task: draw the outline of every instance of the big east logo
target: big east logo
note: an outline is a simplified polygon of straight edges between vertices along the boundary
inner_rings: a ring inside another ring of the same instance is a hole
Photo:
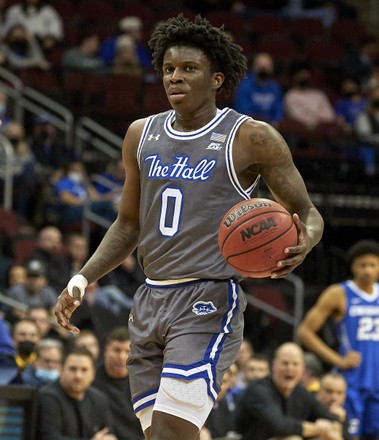
[[[261,220],[258,222],[249,226],[244,230],[240,232],[241,234],[242,241],[244,241],[250,239],[250,238],[259,234],[264,230],[268,230],[273,227],[276,227],[277,225],[273,217],[268,217],[267,219]]]

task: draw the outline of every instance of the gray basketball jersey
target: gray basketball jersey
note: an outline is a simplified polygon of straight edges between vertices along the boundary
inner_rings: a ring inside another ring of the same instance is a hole
[[[218,247],[218,230],[222,218],[232,206],[257,194],[259,178],[248,188],[242,188],[238,181],[232,159],[233,140],[240,125],[250,118],[228,108],[218,111],[216,115],[207,125],[193,132],[180,132],[172,129],[176,114],[172,110],[149,117],[146,122],[138,149],[137,157],[140,169],[141,190],[140,213],[140,235],[138,247],[138,258],[146,276],[153,280],[161,280],[187,278],[225,279],[233,277],[242,278],[223,258]]]

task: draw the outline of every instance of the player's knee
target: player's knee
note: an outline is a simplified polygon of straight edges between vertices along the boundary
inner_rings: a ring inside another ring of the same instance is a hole
[[[197,409],[203,408],[207,402],[207,386],[204,379],[198,379],[191,381],[169,378],[161,378],[161,390],[170,401],[174,404],[185,404],[193,407]]]
[[[158,411],[172,415],[191,423],[199,429],[203,426],[213,406],[213,401],[209,396],[207,392],[207,382],[203,379],[198,379],[190,381],[165,377],[161,379],[160,387],[154,407],[154,411]]]

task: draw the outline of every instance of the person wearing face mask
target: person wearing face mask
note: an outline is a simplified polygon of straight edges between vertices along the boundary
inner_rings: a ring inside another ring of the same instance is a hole
[[[291,71],[292,86],[284,95],[284,112],[287,117],[297,121],[304,125],[308,129],[313,130],[319,124],[323,122],[333,122],[338,120],[332,105],[327,95],[320,89],[312,86],[311,79],[311,68],[305,63],[297,63],[292,66]]]
[[[377,156],[379,148],[379,87],[375,87],[370,91],[366,108],[358,116],[355,125],[354,124],[355,131],[361,143],[360,150],[361,156],[363,160],[366,174],[370,176],[374,176],[377,175],[377,170],[378,166],[377,161]]]
[[[274,62],[272,57],[266,53],[259,53],[255,56],[251,66],[251,70],[247,77],[242,81],[236,91],[234,103],[234,109],[242,113],[250,115],[256,119],[271,123],[275,125],[279,123],[283,116],[282,101],[282,90],[280,85],[274,77]]]
[[[24,126],[20,123],[16,121],[10,121],[4,129],[3,134],[10,142],[13,147],[13,158],[11,164],[7,164],[4,150],[0,148],[0,173],[6,169],[4,168],[10,166],[12,170],[13,180],[13,197],[12,206],[16,213],[25,218],[31,221],[34,211],[34,198],[36,189],[35,178],[35,158],[26,139]],[[0,190],[2,190],[3,181],[0,180]]]
[[[22,375],[24,385],[34,386],[38,388],[54,381],[59,377],[62,364],[63,352],[63,345],[59,340],[47,338],[39,341],[35,348],[36,358],[34,364],[28,366],[24,371]]]
[[[16,69],[38,68],[44,70],[50,69],[50,64],[46,59],[38,42],[34,36],[28,32],[27,28],[22,23],[15,21],[11,21],[6,31],[4,31],[4,38],[0,48],[4,56],[9,67]]]
[[[343,79],[340,84],[340,97],[335,103],[335,109],[336,113],[342,120],[346,125],[350,132],[352,131],[355,122],[359,113],[365,109],[367,103],[367,99],[362,94],[359,82],[353,77],[349,77]]]
[[[31,319],[24,318],[19,320],[13,325],[12,332],[12,337],[13,343],[16,349],[16,354],[15,359],[20,371],[23,372],[27,367],[35,362],[36,358],[35,347],[41,338],[37,324]]]
[[[82,223],[85,205],[89,201],[91,211],[106,220],[113,221],[116,217],[116,212],[110,195],[101,196],[91,182],[87,174],[83,161],[71,161],[66,167],[64,177],[58,180],[54,186],[55,190],[57,204],[56,206],[59,217],[59,223],[61,227],[74,226]]]

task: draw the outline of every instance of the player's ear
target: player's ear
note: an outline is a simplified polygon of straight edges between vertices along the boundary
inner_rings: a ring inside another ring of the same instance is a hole
[[[215,72],[213,75],[213,87],[215,90],[219,89],[222,85],[224,81],[225,77],[223,73],[221,72]]]

